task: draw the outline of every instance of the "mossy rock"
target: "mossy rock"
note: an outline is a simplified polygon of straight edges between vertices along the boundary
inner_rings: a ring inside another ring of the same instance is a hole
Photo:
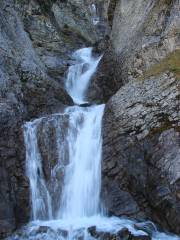
[[[145,72],[144,72],[143,76],[138,79],[143,80],[152,76],[156,76],[162,74],[164,72],[168,71],[174,73],[175,77],[179,80],[180,80],[180,49],[178,49],[169,54],[163,59],[158,63],[153,65]]]

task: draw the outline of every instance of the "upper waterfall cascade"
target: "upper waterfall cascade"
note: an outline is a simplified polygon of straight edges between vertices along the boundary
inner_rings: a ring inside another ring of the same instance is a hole
[[[136,236],[147,236],[146,231],[138,230],[134,227],[135,221],[127,219],[114,217],[108,217],[104,214],[100,199],[101,181],[101,165],[102,137],[101,129],[104,105],[94,105],[96,106],[84,107],[75,106],[66,108],[63,113],[58,113],[29,122],[24,125],[24,135],[26,147],[26,163],[27,173],[30,183],[32,210],[32,221],[25,229],[25,237],[15,237],[9,239],[28,239],[36,240],[40,239],[47,240],[62,240],[66,239],[73,240],[81,239],[88,240],[94,239],[88,231],[88,227],[95,226],[100,231],[115,233],[125,227]],[[69,68],[65,85],[68,92],[76,103],[80,104],[86,101],[86,94],[91,78],[94,73],[101,58],[92,56],[92,48],[84,48],[77,51],[72,56],[77,62]],[[152,240],[178,240],[180,237],[173,236],[158,232],[153,224]],[[48,227],[46,232],[38,230],[41,226]]]
[[[92,21],[94,25],[97,25],[98,24],[100,20],[98,16],[97,8],[95,4],[91,4],[90,8],[92,16]]]
[[[86,93],[88,89],[90,81],[92,76],[95,72],[99,62],[101,60],[101,56],[99,57],[93,57],[92,50],[94,49],[90,48],[82,48],[84,49],[77,50],[72,56],[75,61],[75,64],[69,67],[65,84],[65,86],[69,94],[72,98],[76,104],[81,104],[86,102]]]

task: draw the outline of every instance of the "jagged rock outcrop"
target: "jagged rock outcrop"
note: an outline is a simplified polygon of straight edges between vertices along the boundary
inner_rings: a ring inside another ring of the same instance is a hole
[[[180,179],[180,128],[180,110],[179,106],[180,102],[180,81],[171,73],[166,73],[157,76],[130,82],[124,86],[111,98],[106,107],[104,116],[103,135],[103,187],[102,194],[110,214],[122,216],[123,215],[140,218],[139,219],[148,217],[159,223],[163,227],[180,234],[180,199],[179,197],[180,187],[179,183]]]

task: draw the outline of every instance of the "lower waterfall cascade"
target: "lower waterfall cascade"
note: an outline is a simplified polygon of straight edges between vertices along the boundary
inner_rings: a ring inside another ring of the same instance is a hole
[[[26,164],[27,174],[30,184],[32,215],[31,213],[32,221],[26,226],[12,236],[7,239],[12,240],[23,239],[36,240],[40,239],[47,240],[67,240],[115,239],[122,239],[120,238],[108,238],[97,234],[91,235],[91,230],[94,226],[96,231],[110,234],[113,236],[120,231],[125,228],[136,237],[131,239],[144,239],[140,237],[151,235],[148,239],[159,240],[176,240],[180,237],[158,231],[155,225],[149,221],[141,223],[126,218],[108,217],[105,212],[100,200],[101,184],[101,164],[102,142],[102,135],[101,131],[103,114],[105,105],[101,105],[94,105],[85,107],[77,106],[68,107],[61,113],[54,114],[25,123],[24,128],[24,136],[26,148]],[[92,48],[84,48],[75,52],[73,58],[77,61],[74,65],[69,67],[66,80],[65,86],[69,94],[76,104],[82,104],[86,102],[86,93],[92,76],[95,72],[101,57],[93,57]],[[138,230],[135,226],[136,224],[142,226]],[[53,149],[47,146],[51,142]],[[150,226],[151,230],[145,231]],[[47,152],[50,149],[52,153]]]

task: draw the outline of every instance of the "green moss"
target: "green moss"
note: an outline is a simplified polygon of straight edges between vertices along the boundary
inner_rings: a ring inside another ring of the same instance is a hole
[[[165,58],[158,63],[150,67],[151,68],[147,70],[142,77],[138,78],[142,80],[143,80],[152,76],[156,76],[159,75],[164,72],[169,71],[174,73],[176,77],[176,78],[180,80],[180,50],[175,50],[175,51],[166,56]]]

